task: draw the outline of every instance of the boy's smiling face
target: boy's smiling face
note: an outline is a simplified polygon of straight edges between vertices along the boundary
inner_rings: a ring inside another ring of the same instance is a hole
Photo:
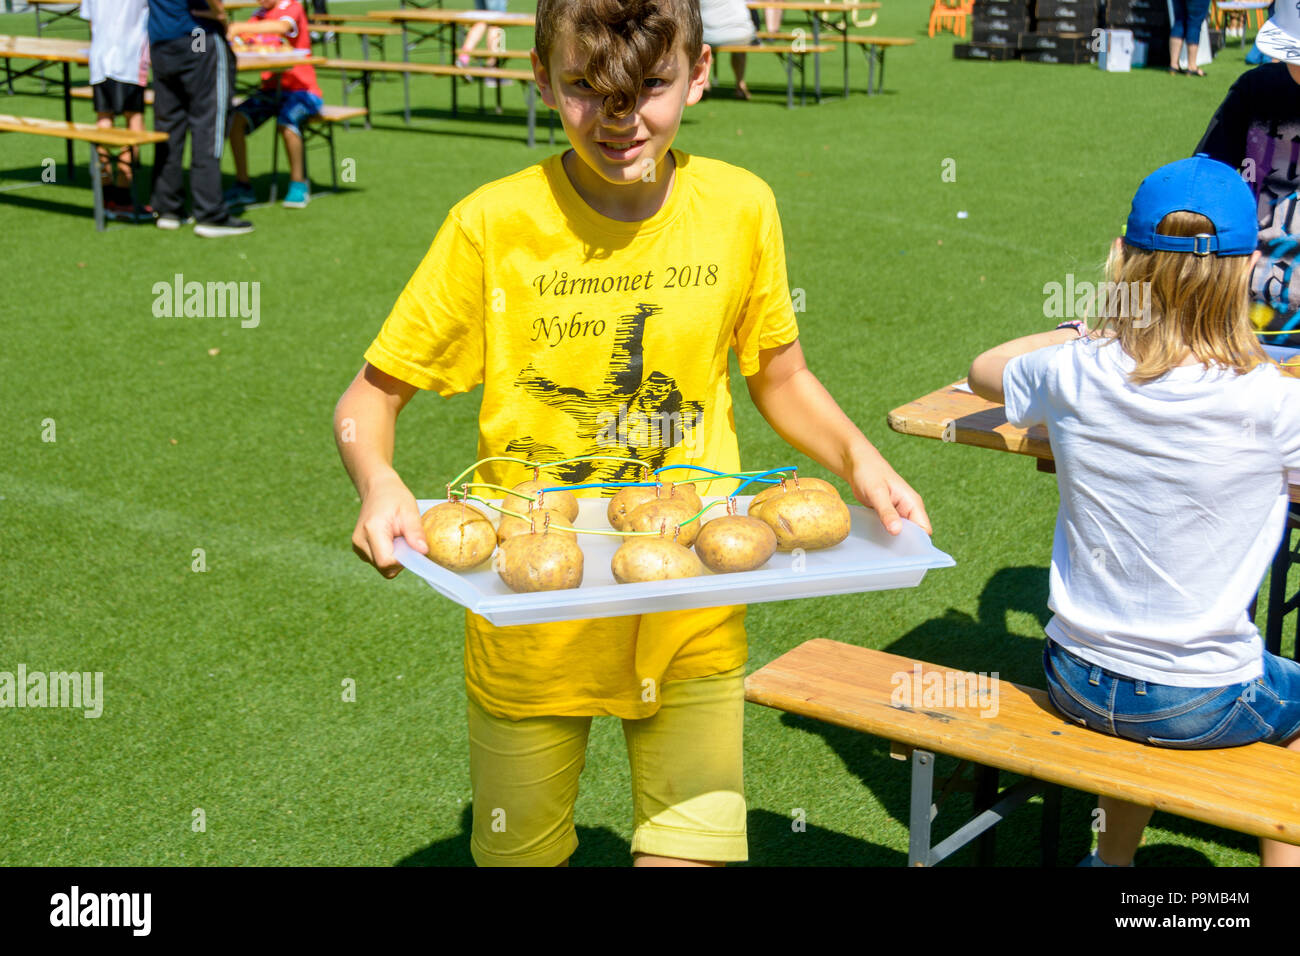
[[[577,44],[570,39],[554,49],[550,65],[542,65],[535,50],[531,56],[543,102],[556,109],[580,164],[568,167],[575,186],[588,201],[604,199],[618,208],[658,194],[660,201],[667,194],[668,182],[659,182],[662,165],[677,134],[685,107],[700,101],[710,66],[711,51],[705,46],[697,63],[691,64],[680,42],[647,72],[637,102],[630,113],[615,117],[605,113],[605,95],[592,89],[584,77],[586,64]],[[593,202],[599,211],[603,202]]]

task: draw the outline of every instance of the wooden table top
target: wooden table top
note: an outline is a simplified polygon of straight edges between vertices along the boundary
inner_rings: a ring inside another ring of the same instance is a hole
[[[490,11],[468,10],[412,9],[381,11],[369,11],[368,17],[395,22],[421,22],[451,24],[463,24],[484,23],[490,26],[509,27],[535,27],[535,15],[525,13],[499,13]]]
[[[298,65],[305,64],[316,66],[325,64],[326,58],[322,56],[289,55],[276,53],[242,52],[236,54],[236,70],[241,71],[266,70],[276,70],[287,69]]]
[[[789,11],[843,13],[858,10],[879,9],[883,5],[879,2],[846,2],[839,0],[832,2],[817,2],[817,0],[772,0],[768,2],[755,1],[746,3],[746,7],[753,10],[759,10],[768,8]]]
[[[0,57],[7,58],[41,60],[55,62],[79,63],[85,65],[89,64],[89,41],[84,39],[51,38],[20,35],[0,35]]]
[[[1053,471],[1055,466],[1040,464],[1054,462],[1047,431],[1042,425],[1026,429],[1011,425],[1007,420],[1004,406],[981,398],[966,389],[964,379],[892,410],[888,416],[889,427],[898,433],[1020,454],[1038,459],[1042,470]],[[1300,472],[1292,472],[1289,481],[1289,499],[1300,504]]]
[[[167,141],[168,134],[155,131],[133,131],[119,127],[104,129],[89,125],[56,120],[0,114],[0,130],[51,136],[59,138],[89,141],[117,146],[129,146],[147,142],[157,143]]]

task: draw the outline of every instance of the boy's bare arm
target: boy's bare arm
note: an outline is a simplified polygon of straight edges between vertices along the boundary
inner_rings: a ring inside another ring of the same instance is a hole
[[[988,401],[1004,403],[1003,374],[1006,364],[1011,358],[1042,348],[1070,341],[1079,337],[1078,332],[1072,328],[1050,330],[1021,337],[994,347],[979,355],[973,362],[968,375],[968,383],[975,394]]]
[[[760,352],[760,371],[747,378],[750,395],[761,414],[786,442],[848,482],[857,500],[874,509],[883,526],[893,535],[902,530],[900,515],[913,521],[929,533],[931,527],[921,498],[893,469],[842,410],[806,364],[798,341],[781,347]]]
[[[386,577],[393,577],[402,570],[393,555],[393,539],[400,535],[416,550],[427,554],[428,550],[416,501],[392,466],[396,422],[400,412],[416,391],[414,387],[381,371],[367,362],[337,403],[334,420],[335,437],[342,460],[361,498],[360,514],[352,538],[354,551],[364,560],[372,564]]]
[[[249,34],[260,35],[275,35],[287,36],[293,29],[293,25],[284,19],[266,19],[264,20],[250,20],[230,23],[227,32],[230,37]]]

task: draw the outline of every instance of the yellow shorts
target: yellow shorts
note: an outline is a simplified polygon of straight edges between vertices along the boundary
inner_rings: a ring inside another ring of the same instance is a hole
[[[746,809],[743,793],[742,740],[744,701],[743,666],[721,674],[663,684],[659,712],[650,718],[622,721],[632,777],[634,820],[633,853],[714,862],[747,860]],[[472,854],[478,866],[556,866],[568,859],[579,845],[573,819],[579,776],[584,766],[591,717],[537,717],[514,721],[489,715],[471,699],[468,708],[473,813]]]

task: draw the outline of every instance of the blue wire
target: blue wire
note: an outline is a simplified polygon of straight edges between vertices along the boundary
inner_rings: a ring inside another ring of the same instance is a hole
[[[772,469],[755,475],[741,482],[738,486],[732,493],[731,497],[738,496],[740,493],[749,483],[760,480],[765,480],[769,484],[775,484],[779,483],[780,479],[767,479],[767,476],[777,474],[788,472],[797,472],[797,466]]]
[[[594,483],[549,487],[541,489],[543,493],[552,491],[571,490],[594,488],[650,487],[658,487],[658,482],[609,482],[607,483]]]
[[[662,467],[653,471],[652,474],[657,474],[674,469],[689,468],[720,476],[728,473],[701,466],[682,464],[676,464]]]

